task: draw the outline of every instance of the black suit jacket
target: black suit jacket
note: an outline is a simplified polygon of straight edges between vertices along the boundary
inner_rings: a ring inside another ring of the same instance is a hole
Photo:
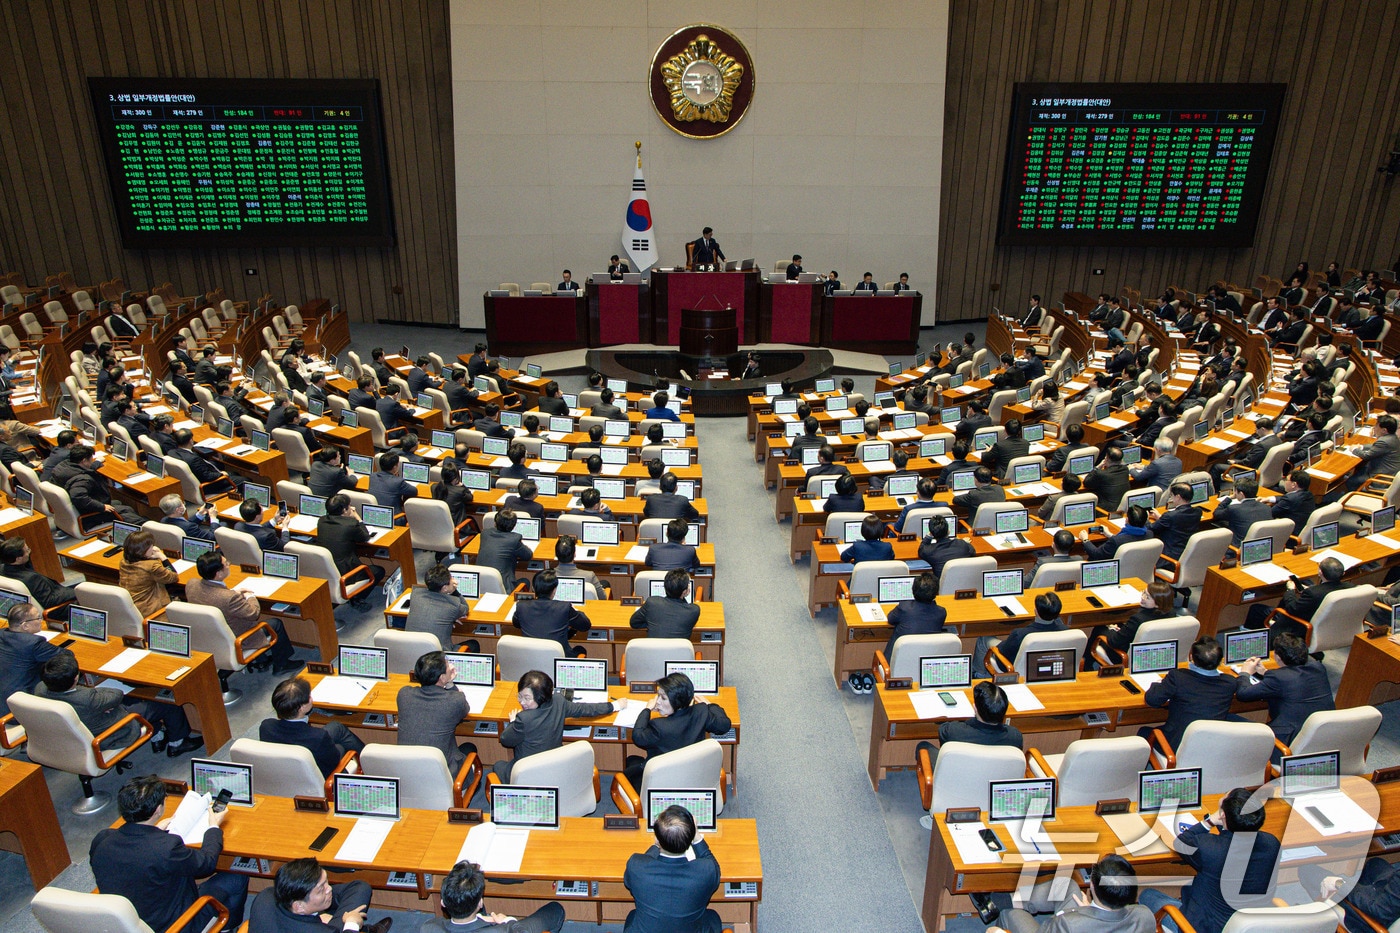
[[[713,264],[726,258],[717,240],[712,237],[708,239],[702,237],[694,241],[694,248],[692,254],[692,262],[697,266]]]
[[[1097,494],[1099,507],[1108,511],[1116,511],[1123,496],[1129,490],[1131,482],[1129,468],[1120,462],[1110,463],[1091,471],[1084,479],[1083,490]]]
[[[1272,519],[1271,509],[1268,505],[1256,499],[1248,499],[1237,502],[1231,498],[1221,498],[1215,512],[1215,521],[1229,527],[1233,535],[1233,545],[1239,546],[1250,527],[1257,522]]]
[[[1299,533],[1316,507],[1316,502],[1311,492],[1305,488],[1300,488],[1294,492],[1286,494],[1277,498],[1272,505],[1272,518],[1290,518],[1294,523],[1294,534]]]
[[[1309,659],[1307,663],[1294,667],[1285,667],[1269,670],[1259,677],[1240,677],[1235,693],[1239,699],[1247,701],[1263,699],[1267,701],[1271,717],[1270,726],[1279,741],[1288,745],[1311,713],[1335,708],[1325,669],[1319,661]]]
[[[1269,833],[1231,832],[1223,829],[1217,836],[1203,823],[1197,823],[1180,834],[1185,861],[1197,871],[1192,885],[1183,890],[1183,913],[1198,933],[1219,933],[1237,909],[1270,906],[1274,885],[1275,869],[1281,846],[1278,838]],[[1232,877],[1240,869],[1240,856],[1244,856],[1243,877]],[[1236,850],[1235,859],[1229,857],[1232,849]],[[1227,869],[1232,876],[1226,880]]]
[[[205,831],[200,849],[186,846],[180,837],[154,826],[126,823],[119,827],[99,831],[90,845],[90,862],[99,892],[127,897],[143,921],[154,930],[165,930],[198,898],[196,879],[212,874],[216,870],[223,843],[222,830],[212,827]]]
[[[900,602],[888,614],[888,621],[895,627],[885,646],[885,654],[887,662],[892,656],[896,641],[906,635],[943,633],[948,611],[935,602],[925,603],[911,600]]]
[[[499,572],[507,591],[513,589],[517,581],[515,572],[518,561],[530,559],[533,555],[532,549],[523,543],[521,536],[516,532],[502,532],[491,526],[482,529],[480,536],[480,549],[475,563],[481,566],[492,567]]]
[[[1023,748],[1023,737],[1018,729],[1008,724],[992,725],[973,719],[946,722],[939,727],[939,743],[954,742],[962,742],[986,746],[1005,746],[1019,748]]]
[[[64,649],[58,648],[38,635],[5,628],[0,630],[0,715],[8,713],[7,699],[12,693],[19,692],[32,693],[40,679],[40,673],[45,663]]]
[[[561,397],[547,397],[541,396],[538,401],[537,408],[542,412],[552,415],[569,415],[569,408],[567,402]]]
[[[934,544],[931,539],[925,538],[918,549],[918,557],[929,565],[936,579],[941,579],[941,573],[948,562],[955,559],[975,556],[975,551],[971,543],[965,539],[947,538]]]
[[[990,468],[999,477],[1004,475],[1007,467],[1012,459],[1029,455],[1030,442],[1022,438],[1012,438],[1008,437],[998,441],[982,455],[981,464]]]
[[[701,612],[699,606],[678,598],[651,596],[630,616],[630,626],[635,629],[646,629],[648,637],[665,638],[690,638]]]
[[[371,536],[368,527],[357,519],[347,514],[335,516],[326,515],[318,519],[317,526],[317,544],[330,552],[336,564],[337,569],[342,575],[351,571],[360,564],[356,548],[357,544],[369,542]]]
[[[726,734],[733,726],[725,711],[715,703],[696,703],[674,712],[669,716],[653,718],[651,709],[644,709],[637,718],[632,737],[633,743],[647,752],[647,758],[684,748],[703,740],[709,735]]]
[[[323,777],[330,777],[339,761],[340,753],[335,744],[324,729],[304,721],[293,721],[274,719],[265,719],[259,724],[259,741],[303,747],[311,752]]]
[[[1161,515],[1159,519],[1150,525],[1150,529],[1154,535],[1163,541],[1163,554],[1174,559],[1179,559],[1187,544],[1190,537],[1199,529],[1202,512],[1196,506],[1184,505],[1173,509]]]
[[[572,634],[586,632],[591,628],[591,623],[587,616],[570,603],[552,599],[537,599],[516,602],[513,623],[527,637],[553,640],[559,643],[567,656],[570,651],[569,639]]]
[[[1168,709],[1167,719],[1161,729],[1174,748],[1179,744],[1184,733],[1190,723],[1203,719],[1212,720],[1223,719],[1230,709],[1236,689],[1236,677],[1225,671],[1215,675],[1203,674],[1188,668],[1177,668],[1166,673],[1163,679],[1149,688],[1143,698],[1149,706]]]
[[[657,493],[646,497],[643,513],[644,518],[683,518],[690,522],[698,521],[700,517],[699,512],[689,500],[677,493]]]
[[[636,906],[626,919],[623,933],[674,933],[703,930],[702,921],[721,879],[720,868],[706,841],[700,840],[693,845],[694,859],[663,856],[659,846],[654,845],[645,852],[632,855],[627,861],[623,883],[632,895]]]

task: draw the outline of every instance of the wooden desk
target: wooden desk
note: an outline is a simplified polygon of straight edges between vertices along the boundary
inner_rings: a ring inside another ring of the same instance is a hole
[[[631,629],[630,619],[637,607],[614,600],[588,600],[582,608],[593,626],[588,633],[571,638],[571,642],[586,647],[591,658],[607,657],[610,675],[620,675],[627,645],[634,639],[647,637],[645,629]],[[494,653],[501,635],[518,634],[519,630],[505,620],[516,601],[508,596],[505,602],[496,612],[485,613],[475,608],[476,600],[469,601],[470,610],[467,621],[458,624],[454,632],[461,639],[476,638],[483,653]],[[690,638],[703,660],[718,661],[721,683],[724,675],[725,620],[722,603],[703,599],[699,604],[700,616]],[[406,592],[385,614],[402,625],[408,614],[405,604],[412,593]]]
[[[338,653],[338,642],[328,581],[317,577],[305,576],[295,581],[286,581],[272,597],[260,597],[263,614],[282,618],[288,635],[295,644],[317,648],[323,661],[333,659]],[[89,580],[119,586],[121,553],[106,557],[102,548],[84,556],[74,552],[83,548],[85,542],[77,542],[63,549],[61,556],[78,567]],[[234,567],[227,582],[233,588],[246,577],[254,576]],[[180,571],[180,586],[197,576],[191,564]]]
[[[124,650],[125,646],[120,637],[112,636],[105,645],[82,638],[72,638],[68,648],[75,656],[82,671],[136,685],[139,694],[149,698],[163,690],[169,690],[173,700],[186,709],[192,727],[203,734],[207,753],[213,754],[231,739],[231,733],[215,664],[211,655],[193,650],[189,659],[151,653],[124,672],[116,674],[101,671],[101,667]],[[191,668],[176,680],[167,679],[178,667]]]
[[[644,560],[628,558],[629,553],[636,545],[630,543],[614,546],[600,546],[598,556],[592,560],[578,560],[577,564],[592,570],[602,579],[608,580],[616,596],[632,595],[632,584],[637,572],[647,569]],[[715,545],[707,542],[697,546],[697,556],[703,568],[695,575],[701,577],[709,575],[711,587],[716,572]],[[555,562],[555,539],[543,538],[534,545],[532,560],[547,563]],[[462,551],[473,564],[480,549],[480,536],[471,541]],[[625,580],[625,595],[622,585]]]
[[[35,891],[45,887],[72,863],[41,766],[12,758],[0,760],[0,848],[21,853],[24,857]]]
[[[533,296],[492,296],[489,292],[483,294],[483,300],[487,341],[494,352],[516,357],[584,347],[588,346],[588,307],[580,289],[570,294]]]
[[[1400,697],[1400,647],[1388,637],[1370,638],[1365,633],[1354,636],[1335,699],[1337,709],[1368,705],[1377,705]]]
[[[30,546],[33,568],[40,573],[60,583],[64,578],[63,571],[57,553],[54,537],[48,526],[47,518],[41,513],[36,512],[31,515],[19,518],[0,527],[0,535],[7,539],[18,535]]]
[[[315,722],[340,721],[367,741],[397,744],[397,728],[391,722],[383,725],[367,723],[364,718],[367,713],[397,717],[397,697],[399,690],[411,683],[407,674],[391,674],[387,680],[375,685],[357,706],[346,706],[317,702],[312,717]],[[509,757],[511,753],[499,741],[500,732],[504,729],[511,713],[520,709],[515,682],[498,681],[482,709],[471,711],[458,730],[458,734],[474,742],[483,761],[489,763]],[[585,740],[592,743],[599,771],[621,772],[628,754],[644,754],[642,750],[631,743],[631,729],[614,726],[615,712],[601,717],[567,720],[571,727],[590,727],[588,735],[565,735],[565,741]],[[724,755],[724,765],[731,789],[737,787],[737,753],[741,737],[740,711],[735,687],[721,687],[718,696],[710,700],[725,710],[733,726],[733,737],[720,740]],[[626,687],[614,685],[607,690],[611,699],[624,698],[644,705],[650,697],[631,695]],[[328,716],[319,710],[346,711],[350,716]],[[303,675],[315,688],[323,675]]]
[[[821,345],[861,352],[895,354],[913,352],[917,345],[922,311],[922,294],[912,291],[892,296],[829,296],[824,299],[821,327]]]

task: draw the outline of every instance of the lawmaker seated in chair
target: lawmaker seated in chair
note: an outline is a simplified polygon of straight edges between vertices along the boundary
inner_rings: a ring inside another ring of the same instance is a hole
[[[512,758],[498,760],[493,766],[494,774],[508,784],[514,763],[530,756],[562,746],[565,721],[569,719],[601,717],[626,708],[628,700],[620,699],[605,703],[580,703],[555,696],[553,679],[544,672],[533,670],[525,673],[519,680],[517,698],[521,708],[509,713],[508,722],[500,737],[501,744],[512,751]]]

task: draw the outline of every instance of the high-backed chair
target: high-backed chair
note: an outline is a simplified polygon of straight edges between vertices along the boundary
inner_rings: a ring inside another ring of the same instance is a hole
[[[1031,632],[1021,639],[1015,658],[1008,658],[994,645],[988,652],[985,658],[986,669],[993,674],[1015,671],[1024,681],[1028,655],[1032,652],[1070,648],[1076,651],[1076,658],[1083,659],[1087,644],[1087,633],[1081,629],[1068,629],[1063,631]]]
[[[249,663],[269,651],[277,636],[268,624],[261,621],[241,635],[235,635],[225,620],[222,612],[215,607],[191,604],[183,601],[174,601],[166,606],[166,617],[173,623],[190,627],[190,648],[212,655],[219,676],[225,706],[235,703],[242,697],[241,691],[229,687],[228,680],[231,675],[245,669]],[[247,646],[258,645],[259,639],[266,637],[266,643],[252,648]]]
[[[554,659],[564,657],[564,650],[558,642],[551,639],[542,639],[511,635],[502,635],[498,642],[496,651],[499,681],[515,682],[529,670],[538,670],[552,674]]]
[[[896,640],[891,657],[886,659],[883,648],[877,649],[872,666],[877,680],[883,682],[892,677],[909,677],[917,681],[920,675],[920,659],[924,657],[944,657],[962,654],[961,637],[952,631],[933,634],[917,634],[905,635]]]
[[[600,798],[600,784],[593,746],[589,742],[577,741],[513,762],[510,783],[529,786],[555,787],[559,790],[558,800],[560,817],[578,817],[591,815],[596,809]],[[488,792],[503,781],[494,773],[487,773]]]
[[[848,585],[850,593],[876,595],[878,591],[878,581],[880,577],[905,576],[909,574],[908,565],[903,561],[895,560],[863,561],[855,565]]]
[[[1095,804],[1100,800],[1135,796],[1138,789],[1138,773],[1147,767],[1150,750],[1148,741],[1134,735],[1112,738],[1079,739],[1071,743],[1063,754],[1044,755],[1034,747],[1028,754],[1028,769],[1035,777],[1055,777],[1058,781],[1058,806],[1083,806]]]
[[[446,502],[418,497],[405,500],[403,507],[414,548],[428,550],[440,554],[453,554],[460,551],[472,537],[472,532],[476,527],[476,519],[470,515],[460,524],[453,523],[450,509]]]
[[[478,592],[485,594],[491,593],[498,594],[503,594],[507,592],[503,579],[495,568],[464,564],[454,564],[449,566],[449,570],[454,573],[475,573],[478,578]]]
[[[73,891],[50,885],[37,892],[29,905],[34,917],[47,933],[157,933],[142,920],[129,900],[123,896]],[[204,895],[197,898],[164,933],[205,933],[222,928],[228,920],[229,911],[212,896]],[[206,909],[215,910],[215,916],[203,927],[191,927],[192,922]]]
[[[844,531],[847,522],[860,522],[872,513],[861,511],[863,512],[836,512],[828,513],[825,520],[823,534],[828,537],[833,537],[839,540],[843,540]]]
[[[234,763],[251,765],[253,774],[253,792],[258,795],[281,797],[308,796],[329,798],[333,779],[324,778],[310,750],[302,746],[268,742],[240,737],[231,744],[228,758]],[[348,752],[334,771],[342,773],[355,757],[355,752]]]
[[[248,568],[261,568],[263,551],[255,537],[251,533],[237,531],[231,527],[221,525],[214,530],[215,543],[232,565]]]
[[[940,747],[934,765],[927,749],[917,750],[916,768],[921,804],[930,813],[920,818],[921,825],[932,829],[931,813],[941,813],[950,807],[971,807],[988,808],[990,801],[988,785],[992,781],[1024,779],[1026,771],[1026,756],[1020,749],[1004,746],[987,746],[962,742],[949,742]]]
[[[1202,795],[1224,794],[1237,787],[1258,785],[1265,782],[1267,765],[1274,748],[1274,736],[1267,724],[1255,722],[1225,722],[1199,719],[1188,726],[1178,746],[1174,750],[1161,729],[1153,729],[1151,763],[1153,768],[1202,768]]]
[[[359,419],[360,427],[370,430],[373,445],[378,450],[384,450],[390,446],[391,438],[395,440],[405,432],[406,426],[400,426],[390,430],[386,430],[382,420],[376,410],[360,406],[355,409]]]
[[[574,536],[577,540],[582,538],[582,527],[585,522],[594,521],[600,522],[607,520],[601,515],[596,516],[570,515],[561,515],[556,519],[558,536],[569,535]]]
[[[111,527],[110,513],[92,513],[81,516],[74,506],[67,492],[64,488],[48,482],[41,482],[41,488],[58,528],[68,536],[79,539],[92,537]]]
[[[1120,545],[1114,556],[1119,562],[1120,579],[1137,579],[1146,583],[1153,580],[1157,563],[1163,551],[1163,541],[1154,537],[1148,537],[1147,539]]]
[[[437,747],[371,743],[359,753],[360,772],[368,776],[399,778],[400,805],[405,808],[442,811],[469,806],[481,780],[483,767],[475,752],[467,755],[456,775],[451,774],[442,751]]]
[[[1190,657],[1190,648],[1199,634],[1199,620],[1193,616],[1171,616],[1166,618],[1146,621],[1139,626],[1129,646],[1159,642],[1174,641],[1177,646],[1177,657],[1180,662]],[[1090,656],[1106,666],[1122,663],[1122,656],[1107,644],[1106,640],[1101,636],[1091,642],[1089,648]]]
[[[112,585],[85,581],[75,587],[77,605],[87,608],[102,610],[107,613],[107,632],[110,637],[145,639],[145,619],[137,609],[127,589]],[[159,616],[159,612],[151,617]]]
[[[182,552],[183,541],[186,536],[184,530],[176,526],[157,521],[147,521],[142,523],[141,530],[151,534],[157,546],[164,551],[178,555]]]
[[[285,428],[276,428],[271,433],[271,437],[278,450],[282,451],[286,459],[288,468],[298,474],[308,475],[311,468],[310,464],[311,454],[302,435],[296,431]]]
[[[1379,591],[1373,586],[1365,583],[1327,593],[1309,620],[1305,620],[1290,614],[1280,607],[1273,610],[1269,615],[1270,625],[1275,617],[1282,616],[1304,625],[1309,633],[1308,652],[1323,652],[1349,646],[1356,635],[1361,633],[1363,622]]]
[[[621,683],[653,682],[661,679],[665,674],[665,663],[669,661],[688,661],[697,659],[696,646],[687,638],[652,638],[632,638],[627,642],[622,663]]]
[[[974,514],[969,517],[970,528],[974,530],[987,529],[995,529],[996,514],[1006,512],[1013,512],[1024,510],[1025,506],[1019,503],[1003,502],[986,502],[979,504]]]
[[[284,550],[299,557],[301,572],[310,576],[319,577],[330,582],[330,593],[333,605],[339,605],[353,600],[373,587],[374,575],[366,565],[360,565],[341,575],[329,550],[321,546],[292,541],[286,545]]]
[[[1288,540],[1293,532],[1293,521],[1287,518],[1256,521],[1248,529],[1242,540],[1255,540],[1263,538],[1268,538],[1272,540],[1272,554],[1277,555],[1282,555],[1287,547]]]
[[[998,565],[996,557],[988,555],[979,557],[959,558],[950,561],[946,564],[940,577],[939,595],[951,595],[960,590],[972,589],[981,592],[984,572],[997,570]]]
[[[1191,535],[1179,561],[1166,556],[1161,557],[1172,566],[1168,569],[1156,570],[1156,578],[1171,583],[1177,590],[1187,590],[1204,585],[1207,568],[1218,565],[1230,546],[1233,536],[1228,527],[1197,531]]]
[[[649,789],[714,788],[717,792],[716,816],[723,811],[725,796],[725,781],[722,746],[714,738],[708,738],[684,748],[651,757],[646,763],[640,788],[634,790],[624,774],[618,773],[615,777],[611,795],[621,814],[642,814],[644,823],[651,823],[652,815],[642,813]],[[512,770],[512,781],[516,774]]]
[[[100,812],[110,801],[110,795],[93,791],[92,780],[105,774],[114,767],[125,770],[120,764],[137,748],[149,741],[154,731],[150,723],[136,713],[128,713],[102,733],[94,736],[78,717],[75,708],[68,703],[16,691],[7,701],[15,721],[25,730],[27,756],[36,764],[75,774],[80,778],[84,796],[71,808],[74,813],[85,815]],[[138,735],[128,746],[108,752],[101,749],[101,743],[121,731],[131,722],[139,725]]]
[[[387,666],[389,673],[412,674],[417,662],[424,654],[441,650],[441,645],[436,636],[430,633],[420,632],[410,632],[389,628],[375,630],[372,637],[372,644],[376,647],[388,649]]]
[[[1080,560],[1067,561],[1042,564],[1028,583],[1027,588],[1053,587],[1057,584],[1067,582],[1078,582],[1081,578],[1081,572],[1084,561]]]
[[[1319,525],[1340,521],[1343,509],[1341,501],[1322,505],[1315,509],[1300,529],[1295,539],[1292,539],[1294,543],[1307,543],[1311,548],[1311,536],[1314,529]]]

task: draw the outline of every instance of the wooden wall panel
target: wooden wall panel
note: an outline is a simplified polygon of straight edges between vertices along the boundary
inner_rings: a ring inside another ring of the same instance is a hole
[[[456,233],[448,11],[445,0],[11,0],[0,5],[0,27],[25,54],[9,59],[0,98],[0,272],[21,271],[28,282],[42,284],[45,275],[69,269],[84,284],[119,275],[135,288],[171,281],[187,293],[220,286],[239,299],[270,292],[285,302],[319,295],[337,301],[356,318],[457,325]],[[85,78],[105,75],[222,78],[377,78],[380,82],[390,195],[395,215],[396,244],[384,249],[124,250],[120,244]],[[259,270],[256,279],[243,275],[248,266]]]
[[[1383,0],[954,0],[951,10],[939,251],[939,321],[982,318],[990,307],[1020,308],[1031,292],[1056,300],[1066,288],[1091,293],[1138,286],[1146,297],[1171,284],[1200,290],[1220,276],[1249,284],[1260,271],[1279,276],[1303,258],[1319,269],[1335,258],[1346,267],[1393,268],[1400,251],[1400,181],[1377,174],[1400,131],[1400,74],[1379,50],[1391,47],[1400,33],[1400,3]],[[1188,249],[997,247],[996,236],[1012,89],[1017,81],[1186,82],[1285,82],[1290,86],[1253,249]],[[1092,268],[1105,268],[1104,278],[1091,276]]]

